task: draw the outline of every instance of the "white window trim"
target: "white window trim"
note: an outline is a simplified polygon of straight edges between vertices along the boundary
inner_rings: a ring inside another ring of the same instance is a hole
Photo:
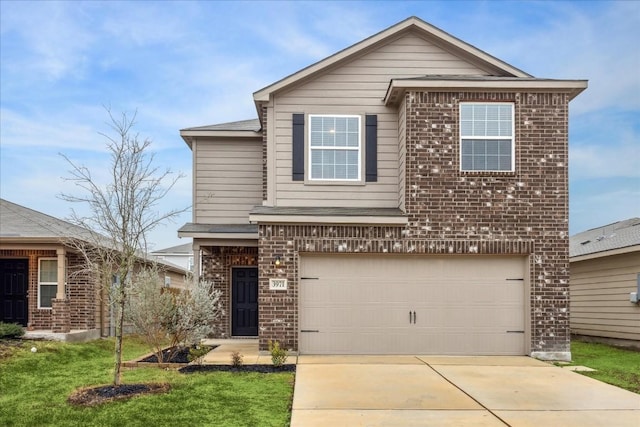
[[[38,309],[47,310],[51,310],[53,307],[41,307],[41,286],[43,285],[50,286],[55,285],[57,290],[58,282],[53,282],[41,282],[41,267],[42,261],[58,261],[58,259],[54,257],[46,257],[38,259],[38,288],[37,303]],[[56,279],[57,277],[58,270],[56,266]]]
[[[511,102],[460,102],[458,114],[459,142],[459,170],[464,173],[506,173],[515,172],[515,153],[516,149],[515,138],[515,104]],[[462,105],[502,105],[511,107],[511,136],[463,136],[461,128],[462,116]],[[463,140],[488,140],[486,139],[497,140],[507,140],[511,142],[511,166],[510,170],[489,170],[491,169],[482,170],[478,169],[468,170],[463,169],[462,164],[463,160],[462,147]]]
[[[308,129],[306,133],[307,143],[307,152],[308,164],[306,178],[310,183],[330,183],[334,182],[339,183],[361,183],[363,174],[363,122],[362,115],[352,114],[308,114]],[[351,179],[342,179],[334,178],[330,179],[318,178],[312,178],[312,150],[321,150],[325,149],[330,150],[356,151],[356,147],[311,147],[311,122],[313,117],[334,117],[357,118],[358,122],[358,144],[357,148],[358,154],[358,174],[357,178]]]

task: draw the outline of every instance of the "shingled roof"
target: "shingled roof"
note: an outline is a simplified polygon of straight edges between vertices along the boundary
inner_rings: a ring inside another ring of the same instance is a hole
[[[629,219],[617,222],[585,231],[570,237],[570,258],[586,255],[601,253],[605,254],[606,252],[629,247],[638,246],[640,251],[640,218],[635,217]]]
[[[21,238],[44,239],[53,239],[57,240],[67,238],[75,238],[86,239],[91,237],[92,233],[87,229],[14,203],[0,198],[0,238]]]

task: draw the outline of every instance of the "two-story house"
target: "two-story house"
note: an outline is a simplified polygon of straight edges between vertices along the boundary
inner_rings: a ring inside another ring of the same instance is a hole
[[[221,336],[257,336],[264,351],[269,340],[278,340],[284,347],[305,354],[382,354],[529,355],[552,359],[570,359],[568,231],[568,103],[588,86],[586,80],[553,80],[534,77],[422,21],[414,16],[254,93],[258,119],[185,129],[180,132],[193,154],[193,221],[179,229],[180,237],[192,237],[197,272],[222,291],[227,315],[221,320]]]

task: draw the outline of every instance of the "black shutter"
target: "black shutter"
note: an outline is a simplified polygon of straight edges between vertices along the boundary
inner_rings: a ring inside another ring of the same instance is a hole
[[[365,158],[366,182],[377,182],[377,115],[366,115],[365,126]]]
[[[292,181],[304,181],[304,114],[293,114],[292,121]]]

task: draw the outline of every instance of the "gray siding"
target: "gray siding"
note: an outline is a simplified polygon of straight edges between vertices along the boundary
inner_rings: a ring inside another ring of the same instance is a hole
[[[194,145],[194,222],[209,224],[237,224],[248,223],[248,213],[254,206],[262,204],[262,139],[235,139],[231,141],[209,140],[199,139]]]
[[[422,76],[428,74],[483,75],[487,73],[413,33],[405,33],[400,37],[361,55],[357,58],[311,79],[284,93],[277,94],[273,102],[274,119],[276,166],[275,183],[276,187],[275,202],[276,206],[333,206],[356,207],[399,207],[402,203],[399,186],[403,185],[400,170],[402,163],[398,161],[399,145],[398,113],[395,108],[386,108],[382,102],[391,78]],[[311,185],[291,180],[291,122],[293,113],[338,114],[378,114],[378,181],[361,185]]]
[[[636,290],[637,275],[640,271],[640,252],[605,257],[571,263],[571,327],[572,333],[584,335],[640,341],[640,305],[629,303],[629,293]]]

